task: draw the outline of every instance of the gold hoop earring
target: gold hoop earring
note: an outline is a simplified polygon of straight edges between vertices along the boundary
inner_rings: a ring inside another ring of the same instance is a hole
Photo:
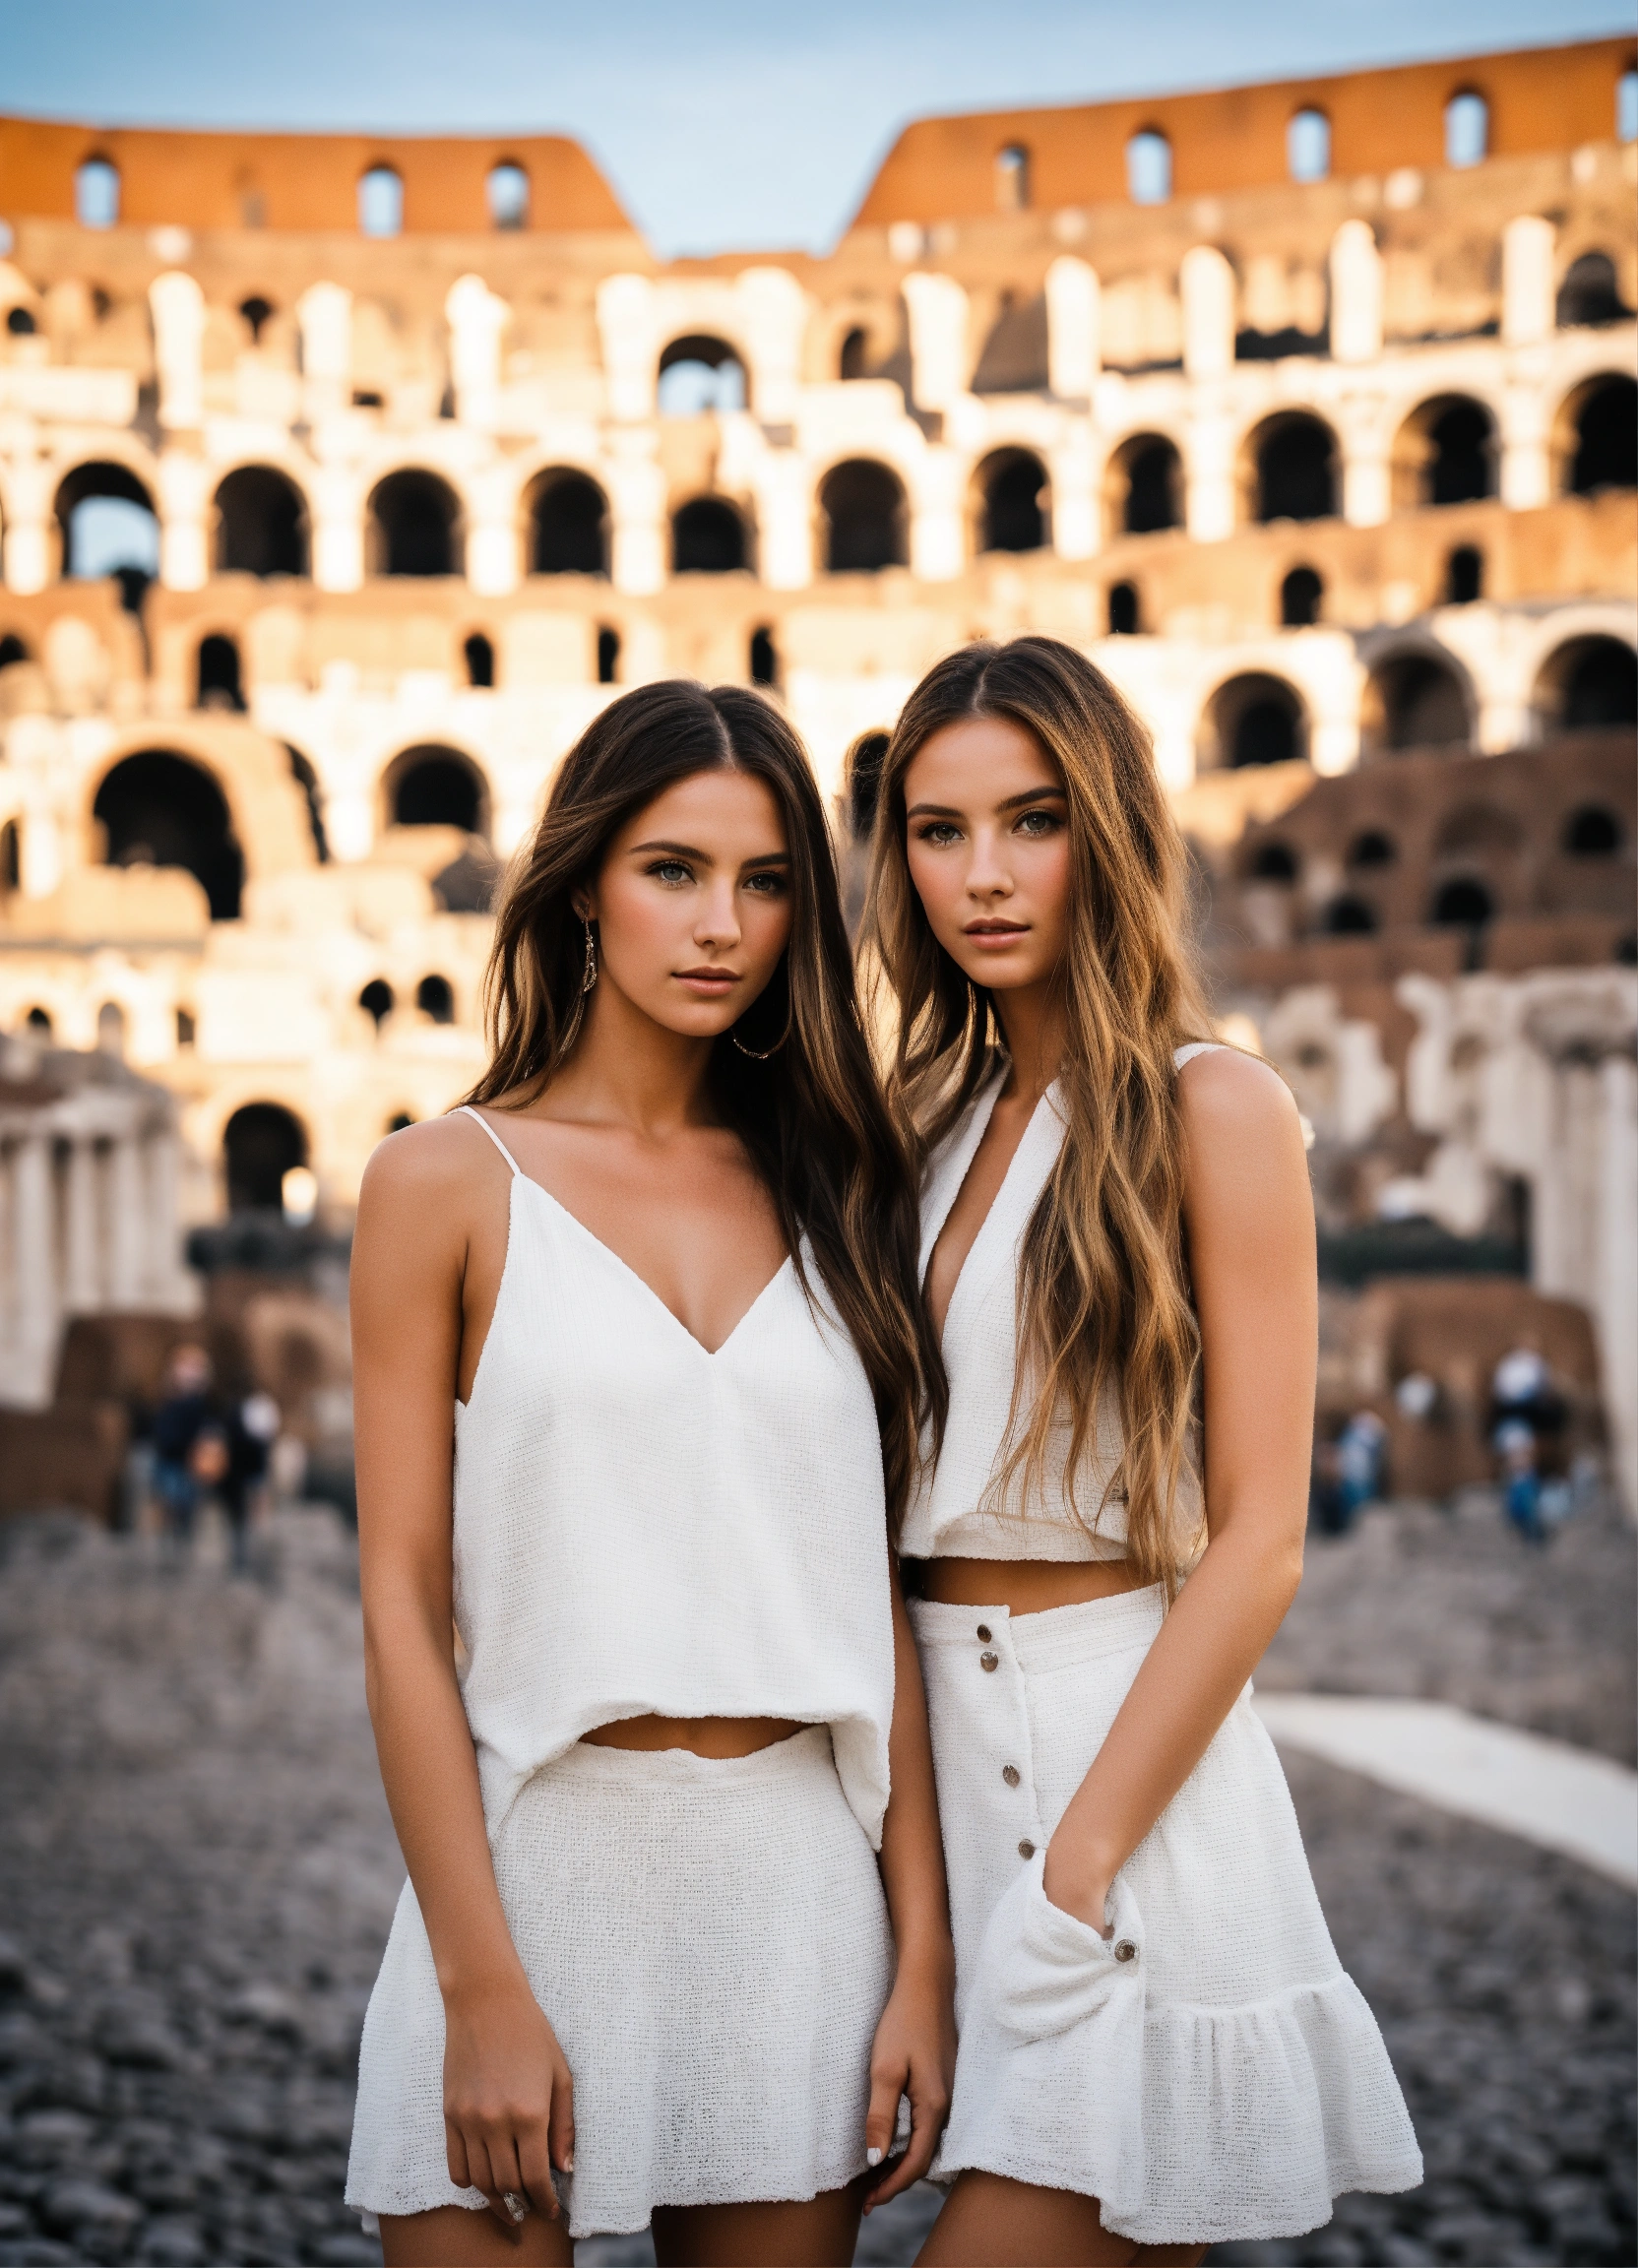
[[[586,942],[586,953],[582,988],[582,996],[591,992],[596,984],[598,975],[594,928],[591,920],[583,917]]]

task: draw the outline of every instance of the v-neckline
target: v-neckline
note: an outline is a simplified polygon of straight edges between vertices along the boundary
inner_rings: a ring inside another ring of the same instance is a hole
[[[536,1191],[581,1237],[625,1276],[705,1360],[714,1361],[724,1354],[792,1266],[792,1256],[788,1252],[773,1275],[769,1278],[716,1348],[707,1347],[639,1272],[592,1229],[544,1185],[518,1166],[514,1179]]]
[[[976,1257],[988,1234],[1028,1148],[1042,1109],[1052,1102],[1055,1080],[1043,1091],[1020,1134],[1002,1177],[969,1244],[951,1290],[939,1335],[940,1349],[945,1345],[961,1294]],[[928,1245],[921,1277],[923,1292],[939,1240],[973,1167],[1005,1082],[1005,1071],[998,1075],[987,1095],[977,1098],[961,1145],[946,1164],[952,1164],[963,1148],[966,1154],[961,1169]]]

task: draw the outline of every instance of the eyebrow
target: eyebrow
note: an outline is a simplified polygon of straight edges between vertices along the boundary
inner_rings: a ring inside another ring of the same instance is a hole
[[[1044,785],[1004,799],[996,808],[1004,812],[1050,797],[1067,800],[1066,790],[1056,785]],[[920,815],[958,817],[963,815],[959,808],[928,802],[918,802],[908,809],[907,818]]]
[[[706,864],[716,863],[710,853],[698,848],[667,840],[655,840],[632,846],[628,854],[633,856],[661,852]],[[790,863],[789,851],[782,850],[758,854],[741,862],[741,868]]]

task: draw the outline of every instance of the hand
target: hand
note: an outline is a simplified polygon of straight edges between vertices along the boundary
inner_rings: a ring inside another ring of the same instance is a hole
[[[1107,1938],[1111,1929],[1104,1917],[1114,1871],[1091,1855],[1078,1852],[1072,1843],[1065,1847],[1061,1827],[1047,1844],[1043,1871],[1043,1891],[1049,1902]]]
[[[552,2221],[560,2216],[552,2172],[574,2170],[573,2079],[556,2037],[520,1973],[516,1981],[446,1999],[444,2111],[450,2179],[481,2190],[495,2219],[512,2241],[517,2242],[517,2224],[501,2197],[511,2191]]]
[[[956,2056],[953,2005],[954,1959],[947,1941],[932,1959],[912,1964],[903,1962],[874,2037],[870,2067],[871,2091],[864,2133],[873,2164],[882,2165],[894,2146],[900,2099],[908,2094],[912,2111],[912,2135],[904,2155],[885,2168],[868,2192],[863,2210],[867,2214],[914,2183],[927,2172],[949,2111]]]

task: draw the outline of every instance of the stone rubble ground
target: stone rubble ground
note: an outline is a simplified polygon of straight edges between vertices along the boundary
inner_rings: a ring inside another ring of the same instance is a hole
[[[284,1512],[260,1541],[258,1581],[231,1583],[211,1548],[187,1571],[168,1566],[153,1540],[108,1538],[65,1517],[13,1522],[0,1532],[0,2268],[29,2263],[343,2263],[380,2258],[341,2201],[358,2027],[402,1875],[361,1703],[355,1562],[350,1541],[326,1511]],[[1424,2145],[1428,2181],[1405,2199],[1344,2198],[1328,2229],[1296,2240],[1218,2246],[1212,2260],[1256,2263],[1630,2263],[1634,2241],[1634,1899],[1566,1860],[1292,1753],[1286,1764],[1338,1947],[1380,2017]],[[1312,1546],[1303,1593],[1259,1676],[1266,1688],[1427,1694],[1632,1760],[1635,1537],[1618,1518],[1584,1517],[1542,1555],[1525,1553],[1479,1495],[1452,1517],[1410,1505],[1369,1515],[1353,1538]],[[865,2225],[857,2258],[883,2267],[911,2259],[937,2199],[922,2187]],[[581,2268],[633,2268],[654,2256],[645,2237],[583,2244]]]

